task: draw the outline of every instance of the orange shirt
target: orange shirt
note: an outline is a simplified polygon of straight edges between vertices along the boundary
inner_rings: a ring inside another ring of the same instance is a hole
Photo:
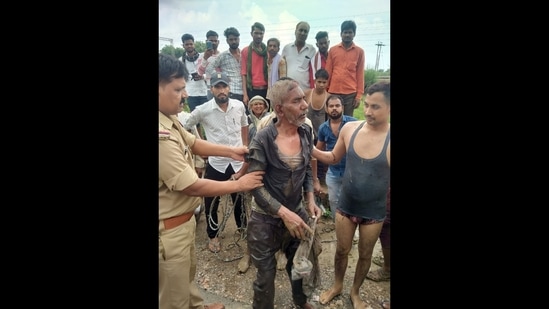
[[[353,43],[349,49],[346,49],[341,42],[340,43],[330,48],[325,68],[329,74],[329,78],[327,86],[327,90],[329,93],[340,94],[347,94],[356,93],[356,98],[360,99],[364,92],[364,82],[365,54],[363,49]]]

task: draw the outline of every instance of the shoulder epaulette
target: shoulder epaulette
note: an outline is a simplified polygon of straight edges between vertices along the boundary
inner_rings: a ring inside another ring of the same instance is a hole
[[[165,139],[169,139],[169,138],[171,134],[170,130],[167,129],[162,126],[159,126],[159,139],[161,140]]]

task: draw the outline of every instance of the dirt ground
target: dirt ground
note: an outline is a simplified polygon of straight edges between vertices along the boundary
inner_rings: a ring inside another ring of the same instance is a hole
[[[213,302],[223,302],[227,309],[247,309],[251,308],[253,296],[253,284],[256,274],[256,269],[252,264],[247,272],[242,274],[238,273],[237,265],[244,253],[247,245],[246,240],[236,233],[236,225],[232,213],[220,235],[222,250],[217,253],[210,252],[207,247],[208,239],[206,232],[206,215],[202,213],[197,225],[196,242],[196,250],[198,264],[195,279],[198,285],[202,290],[206,304]],[[309,302],[317,308],[353,308],[350,298],[350,293],[358,252],[355,244],[349,256],[348,268],[345,275],[343,292],[326,305],[318,304],[318,298],[321,292],[329,288],[333,282],[333,265],[336,242],[334,224],[330,218],[322,217],[317,224],[322,242],[323,250],[319,257],[320,264],[321,282],[320,287],[313,291],[312,296]],[[390,281],[376,282],[366,279],[361,288],[361,296],[369,308],[380,309],[380,301],[390,299]],[[295,308],[291,298],[291,290],[289,280],[285,270],[278,270],[275,282],[275,307],[280,309]],[[223,206],[228,205],[223,198],[219,208],[219,219],[223,218]],[[381,247],[378,240],[374,252],[374,257],[381,256]],[[379,269],[378,265],[372,263],[370,270]]]

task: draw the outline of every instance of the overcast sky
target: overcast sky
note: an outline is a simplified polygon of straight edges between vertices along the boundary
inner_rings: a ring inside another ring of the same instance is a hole
[[[315,35],[319,31],[328,31],[331,46],[341,42],[340,31],[341,23],[346,20],[354,20],[357,26],[354,42],[365,50],[366,58],[365,69],[374,69],[379,48],[379,60],[378,68],[385,70],[390,68],[390,0],[268,0],[230,0],[226,1],[208,0],[159,0],[159,49],[171,42],[160,38],[171,39],[175,47],[182,47],[181,36],[185,33],[190,33],[195,37],[195,41],[206,41],[206,31],[213,30],[218,33],[220,42],[218,50],[223,51],[229,49],[223,32],[227,27],[236,27],[240,33],[240,50],[251,43],[251,25],[255,22],[261,22],[265,27],[264,44],[269,38],[276,37],[281,41],[281,51],[283,46],[295,40],[295,26],[300,21],[307,21],[311,26],[307,42],[316,47]]]

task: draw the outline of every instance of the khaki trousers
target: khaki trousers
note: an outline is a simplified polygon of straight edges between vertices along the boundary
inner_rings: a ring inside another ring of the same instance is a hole
[[[169,230],[165,230],[162,221],[159,225],[159,309],[203,309],[203,299],[195,282],[196,264],[195,240],[196,220],[192,217],[189,221]]]

